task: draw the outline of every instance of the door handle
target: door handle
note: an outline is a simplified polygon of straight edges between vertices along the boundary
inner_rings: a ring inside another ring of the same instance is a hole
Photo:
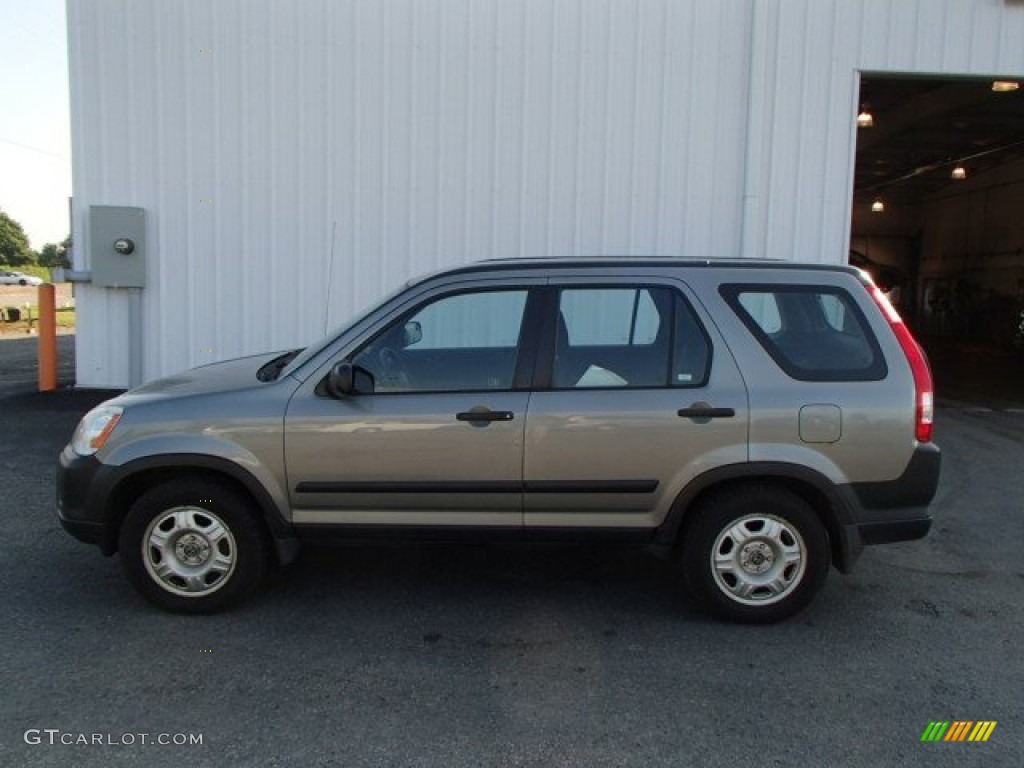
[[[456,418],[458,421],[471,422],[481,422],[510,421],[515,417],[512,411],[494,411],[482,409],[456,413]]]
[[[704,420],[716,418],[731,418],[735,417],[735,409],[726,407],[714,407],[707,403],[703,402],[698,402],[689,407],[678,410],[677,415],[682,418],[688,418],[698,420]]]

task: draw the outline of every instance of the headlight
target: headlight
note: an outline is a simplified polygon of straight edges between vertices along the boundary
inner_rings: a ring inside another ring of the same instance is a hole
[[[80,422],[72,438],[71,445],[73,450],[80,456],[88,456],[94,454],[104,445],[116,426],[123,412],[121,407],[102,404],[88,413]]]

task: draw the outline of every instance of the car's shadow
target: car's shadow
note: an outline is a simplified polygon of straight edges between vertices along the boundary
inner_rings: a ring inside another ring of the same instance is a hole
[[[647,610],[668,615],[680,611],[695,612],[681,587],[680,576],[671,563],[643,550],[608,546],[560,544],[452,543],[374,543],[355,545],[305,546],[294,563],[278,571],[258,601],[273,604],[313,601],[322,606],[350,601],[422,604],[465,608],[467,604],[491,605],[496,601],[534,602],[538,600],[561,604],[599,600],[610,609]]]

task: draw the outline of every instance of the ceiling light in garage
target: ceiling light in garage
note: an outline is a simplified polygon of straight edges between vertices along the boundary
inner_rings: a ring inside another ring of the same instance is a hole
[[[995,92],[1007,92],[1016,91],[1020,86],[1018,82],[1012,81],[994,81],[990,89]]]
[[[958,164],[952,169],[951,174],[951,178],[957,180],[962,180],[966,179],[967,175],[966,168],[962,165]]]
[[[860,128],[869,128],[874,126],[874,119],[872,113],[866,109],[862,108],[856,119],[857,126]]]
[[[871,211],[874,213],[879,213],[884,212],[885,209],[883,201],[879,198],[876,198],[871,206]]]

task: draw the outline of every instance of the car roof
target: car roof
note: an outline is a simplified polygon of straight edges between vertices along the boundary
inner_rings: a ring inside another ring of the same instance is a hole
[[[424,277],[429,278],[451,275],[517,270],[555,270],[579,268],[622,267],[663,268],[699,268],[758,269],[811,270],[837,272],[861,276],[861,270],[848,265],[797,262],[778,259],[746,258],[693,258],[634,256],[630,257],[614,256],[586,256],[582,257],[528,257],[485,260],[437,272]]]

